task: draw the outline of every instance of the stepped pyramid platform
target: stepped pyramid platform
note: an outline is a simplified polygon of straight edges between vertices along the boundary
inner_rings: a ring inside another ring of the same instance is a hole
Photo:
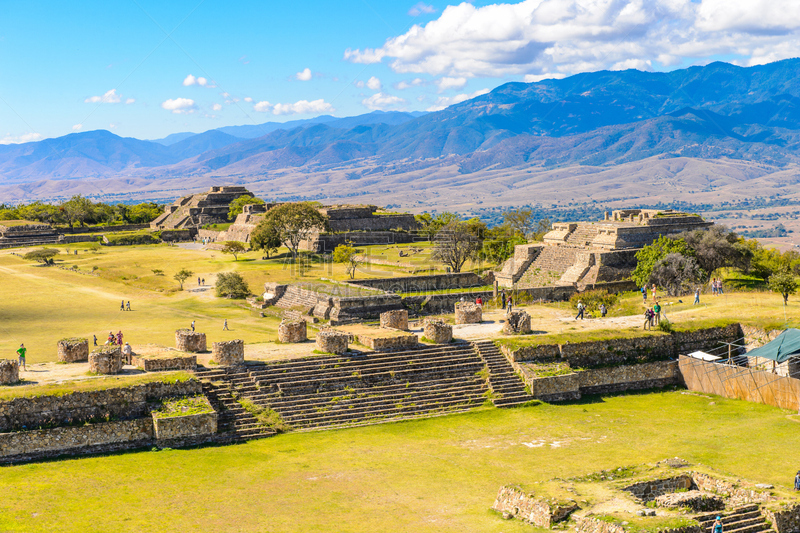
[[[210,188],[208,192],[195,194],[181,198],[171,205],[167,206],[164,213],[149,224],[153,230],[175,229],[197,229],[207,224],[222,223],[227,222],[230,203],[241,196],[253,196],[252,192],[241,186],[216,186]]]

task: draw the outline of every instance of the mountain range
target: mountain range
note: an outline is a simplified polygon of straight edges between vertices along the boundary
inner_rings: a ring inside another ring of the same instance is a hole
[[[638,163],[652,165],[665,159],[702,160],[713,164],[692,166],[707,169],[730,160],[759,169],[759,177],[774,171],[785,177],[800,161],[800,59],[792,59],[746,68],[720,62],[663,73],[632,70],[591,72],[533,83],[508,83],[475,98],[432,113],[378,112],[347,118],[323,116],[308,120],[221,128],[197,134],[179,133],[153,141],[123,138],[103,130],[74,134],[32,143],[0,146],[0,196],[11,200],[53,196],[62,180],[61,192],[124,193],[167,197],[182,184],[241,183],[275,194],[307,196],[317,186],[319,198],[342,199],[358,192],[383,194],[404,177],[426,187],[420,178],[427,175],[431,186],[454,187],[475,173],[577,175]],[[332,184],[347,184],[346,190]]]

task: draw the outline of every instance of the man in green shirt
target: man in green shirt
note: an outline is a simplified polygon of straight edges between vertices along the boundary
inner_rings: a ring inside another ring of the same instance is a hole
[[[659,302],[656,302],[653,308],[654,316],[654,321],[655,325],[658,325],[660,321],[660,315],[661,307]]]
[[[24,370],[27,370],[26,365],[26,351],[27,351],[23,344],[21,344],[19,350],[18,348],[17,352],[19,359],[19,365],[22,366]]]

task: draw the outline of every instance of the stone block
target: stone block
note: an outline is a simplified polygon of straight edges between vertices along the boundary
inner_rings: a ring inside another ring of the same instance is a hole
[[[531,318],[526,311],[516,310],[507,315],[506,320],[501,331],[505,334],[526,334],[531,333]]]
[[[318,351],[335,354],[342,354],[346,352],[348,348],[349,335],[333,330],[322,330],[317,333],[316,338],[316,347]]]
[[[203,413],[191,415],[162,418],[153,417],[154,432],[157,440],[162,441],[207,435],[213,434],[217,432],[217,413]]]
[[[302,319],[297,320],[287,319],[283,319],[278,328],[278,340],[283,343],[299,343],[307,340],[307,322]]]
[[[188,370],[192,371],[196,370],[197,362],[197,356],[193,355],[179,355],[174,357],[154,356],[141,356],[133,355],[131,364],[147,372],[174,370]]]
[[[122,370],[123,364],[123,357],[119,346],[110,346],[97,349],[89,355],[89,364],[90,372],[101,374],[117,374]]]
[[[88,340],[84,338],[65,338],[57,342],[57,351],[58,361],[61,362],[69,363],[88,360],[89,352]]]
[[[472,302],[459,302],[455,304],[455,320],[456,324],[467,324],[482,323],[482,307]]]
[[[181,329],[176,331],[176,348],[181,351],[197,353],[207,351],[206,333],[194,332],[188,329]]]
[[[403,330],[403,331],[408,330],[408,311],[404,309],[398,310],[391,310],[380,314],[380,327],[385,328]]]
[[[244,340],[235,340],[212,343],[212,360],[218,364],[224,366],[234,366],[243,364],[244,360]]]
[[[14,384],[19,382],[19,362],[16,360],[0,359],[0,385],[9,384]]]
[[[431,318],[424,321],[423,330],[424,337],[431,342],[438,344],[446,344],[451,342],[453,337],[453,326],[440,319]]]

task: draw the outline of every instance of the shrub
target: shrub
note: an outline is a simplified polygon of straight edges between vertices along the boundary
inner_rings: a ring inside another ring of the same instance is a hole
[[[668,319],[664,318],[659,321],[658,328],[661,331],[667,333],[671,333],[675,330],[674,329],[671,323]]]
[[[609,293],[605,290],[589,290],[581,293],[577,293],[570,298],[570,303],[573,307],[577,306],[578,301],[581,301],[586,307],[587,311],[591,313],[598,312],[601,304],[605,304],[607,310],[609,310],[618,303],[619,298],[618,295]]]
[[[108,241],[108,245],[116,246],[131,245],[137,245],[156,244],[160,243],[160,240],[151,234],[147,233],[141,234],[122,235],[114,236],[116,235],[107,236]]]
[[[245,298],[250,295],[250,289],[246,282],[239,273],[232,272],[230,273],[222,273],[218,274],[216,284],[216,295],[219,297],[227,297],[241,299]]]

